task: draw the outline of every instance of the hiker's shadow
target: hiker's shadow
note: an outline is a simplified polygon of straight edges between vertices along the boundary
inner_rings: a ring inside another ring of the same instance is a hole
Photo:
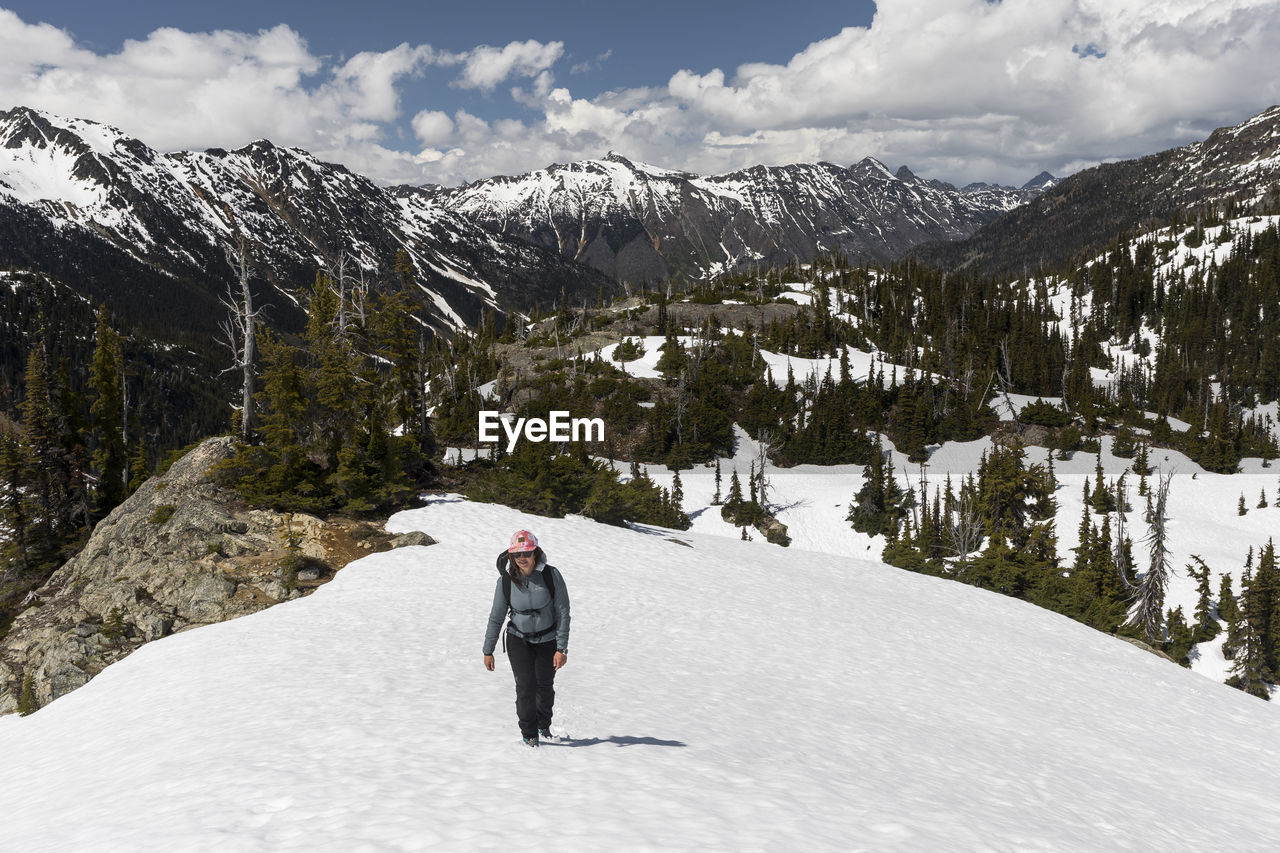
[[[603,738],[578,738],[561,740],[557,745],[575,747],[595,746],[603,744],[610,744],[621,747],[641,745],[646,746],[677,747],[686,747],[685,742],[648,737],[612,736]]]

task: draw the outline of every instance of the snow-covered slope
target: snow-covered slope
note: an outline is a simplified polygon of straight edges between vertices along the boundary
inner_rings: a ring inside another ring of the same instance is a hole
[[[871,157],[847,168],[827,163],[752,168],[717,176],[700,176],[633,162],[613,152],[604,158],[560,165],[515,177],[497,177],[458,188],[420,191],[437,203],[501,233],[518,235],[619,278],[635,281],[661,279],[675,271],[700,276],[756,262],[784,264],[794,259],[809,261],[818,253],[839,251],[856,258],[888,260],[923,242],[961,238],[996,216],[1033,198],[1041,189],[1039,185],[1020,190],[979,184],[959,190],[948,184],[916,177],[904,166],[895,174]]]
[[[990,593],[843,555],[825,555],[692,533],[621,530],[578,519],[551,520],[445,497],[391,519],[391,529],[428,531],[442,544],[375,555],[351,564],[315,595],[244,618],[157,641],[31,717],[0,719],[6,818],[0,822],[0,848],[30,851],[469,849],[974,850],[1271,849],[1280,824],[1272,803],[1280,780],[1280,718],[1273,707],[1051,613]],[[568,580],[575,610],[569,664],[558,677],[555,729],[572,739],[534,752],[519,745],[505,660],[492,675],[481,668],[480,643],[494,584],[493,555],[517,527],[532,527]]]
[[[483,230],[456,214],[403,197],[337,165],[322,162],[306,152],[258,141],[234,151],[160,153],[108,126],[19,107],[0,114],[0,264],[47,272],[95,292],[95,301],[116,302],[103,296],[137,286],[130,274],[143,275],[161,301],[197,300],[194,321],[221,314],[198,303],[212,306],[231,272],[223,251],[242,232],[250,242],[253,275],[279,290],[285,299],[265,300],[288,305],[320,268],[335,275],[345,254],[347,274],[391,281],[399,253],[404,251],[412,265],[426,315],[438,329],[460,329],[476,323],[482,311],[504,305],[528,306],[557,299],[561,289],[594,297],[608,281],[591,270],[561,261],[554,253]]]

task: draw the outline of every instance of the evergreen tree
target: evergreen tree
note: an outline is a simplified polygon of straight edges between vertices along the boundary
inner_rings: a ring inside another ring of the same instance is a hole
[[[1279,680],[1278,654],[1280,648],[1280,571],[1277,567],[1273,541],[1269,541],[1260,552],[1256,571],[1251,576],[1247,571],[1242,582],[1242,592],[1239,604],[1239,614],[1234,631],[1230,631],[1228,641],[1234,663],[1228,684],[1256,696],[1270,699],[1270,684]]]
[[[1224,646],[1224,656],[1233,661],[1230,677],[1226,680],[1226,684],[1264,699],[1270,699],[1270,689],[1266,682],[1264,652],[1255,621],[1249,617],[1256,609],[1255,603],[1251,601],[1252,579],[1251,573],[1246,569],[1242,577],[1242,592],[1239,603],[1239,615],[1228,627],[1228,638]]]
[[[685,368],[688,360],[686,352],[677,337],[674,328],[670,328],[666,335],[665,341],[659,348],[662,354],[655,367],[667,383],[674,383]]]
[[[1187,565],[1187,572],[1197,580],[1198,598],[1194,613],[1193,636],[1192,643],[1207,642],[1215,638],[1221,629],[1214,615],[1209,567],[1198,555],[1190,555],[1193,563]]]
[[[26,716],[31,714],[38,710],[39,705],[35,695],[34,680],[31,673],[26,673],[22,679],[20,693],[17,708],[17,713],[21,716]]]
[[[900,521],[906,515],[905,495],[898,485],[893,470],[892,459],[883,452],[877,435],[870,465],[863,469],[864,482],[851,503],[846,518],[855,530],[872,535],[896,536]]]
[[[92,396],[91,411],[95,448],[92,458],[97,481],[95,492],[95,516],[101,518],[124,499],[128,484],[128,460],[124,437],[125,428],[124,417],[122,348],[119,336],[110,326],[105,308],[99,307],[97,315],[96,343],[89,371],[89,384]]]
[[[22,446],[17,433],[0,427],[0,528],[6,532],[6,537],[0,539],[0,565],[16,568],[20,575],[25,575],[29,566],[27,539],[29,520],[28,513],[28,501],[25,495],[26,473],[27,466],[24,459]]]
[[[24,458],[23,490],[32,508],[26,515],[29,521],[27,538],[28,552],[37,562],[52,561],[57,548],[60,530],[58,522],[69,514],[69,497],[63,470],[63,462],[49,374],[41,345],[30,347],[24,378],[25,396],[20,406],[23,429],[22,454]]]
[[[1223,654],[1226,659],[1236,661],[1244,642],[1244,634],[1248,627],[1242,611],[1241,603],[1247,592],[1251,579],[1250,567],[1246,565],[1242,571],[1241,582],[1241,595],[1239,599],[1232,597],[1232,612],[1227,621],[1227,637],[1223,645]]]
[[[1268,681],[1275,682],[1280,681],[1280,569],[1277,564],[1274,542],[1270,540],[1260,551],[1257,567],[1250,586],[1248,606],[1244,608],[1246,618],[1254,625],[1260,644],[1263,663],[1263,675]]]
[[[1229,573],[1223,573],[1220,581],[1217,604],[1217,613],[1219,619],[1229,622],[1238,617],[1239,612],[1237,603],[1232,586],[1232,580]]]
[[[1190,667],[1189,654],[1195,642],[1193,631],[1187,624],[1181,606],[1169,612],[1167,620],[1169,637],[1168,641],[1164,644],[1164,651],[1182,666]]]
[[[1088,500],[1090,505],[1097,514],[1106,514],[1116,509],[1114,496],[1105,483],[1103,469],[1101,463],[1101,454],[1099,451],[1097,458],[1094,485],[1094,489]]]
[[[137,440],[135,444],[135,448],[130,460],[128,492],[131,494],[139,488],[151,475],[151,466],[147,451],[146,443],[142,440]]]

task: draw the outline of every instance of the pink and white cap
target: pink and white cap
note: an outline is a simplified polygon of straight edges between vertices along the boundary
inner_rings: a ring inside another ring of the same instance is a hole
[[[536,537],[530,530],[518,530],[512,535],[508,551],[508,553],[523,553],[535,551],[538,546]]]

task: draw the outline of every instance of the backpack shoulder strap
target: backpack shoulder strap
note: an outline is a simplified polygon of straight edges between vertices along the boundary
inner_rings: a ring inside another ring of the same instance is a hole
[[[511,609],[511,589],[512,581],[510,577],[511,576],[504,574],[501,580],[502,584],[504,597],[508,607],[509,613]]]
[[[543,571],[552,604],[554,604],[556,596],[557,584],[556,580],[558,572],[555,567],[548,564],[544,566]]]

